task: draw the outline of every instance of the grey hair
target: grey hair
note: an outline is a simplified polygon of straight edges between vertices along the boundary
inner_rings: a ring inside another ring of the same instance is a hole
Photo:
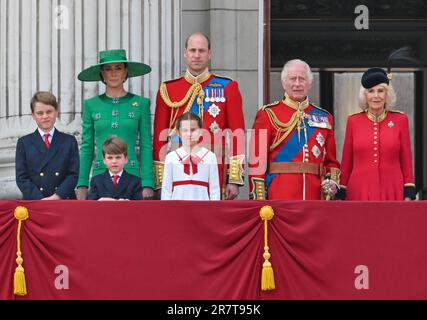
[[[282,82],[287,78],[288,74],[288,70],[290,66],[296,64],[300,64],[304,65],[309,83],[311,84],[313,80],[313,74],[310,67],[305,61],[298,59],[292,59],[285,63],[285,64],[281,73],[281,78]]]
[[[380,86],[384,88],[386,92],[386,96],[385,109],[387,109],[394,105],[396,102],[396,94],[394,89],[392,85],[391,84],[381,83]],[[362,86],[360,86],[359,95],[359,107],[363,110],[367,109],[368,107],[366,99],[366,92],[370,89],[366,89]]]

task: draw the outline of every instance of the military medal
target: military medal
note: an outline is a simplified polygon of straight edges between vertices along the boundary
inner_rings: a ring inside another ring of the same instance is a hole
[[[213,103],[208,109],[208,113],[214,118],[217,117],[221,110],[220,109],[217,105]]]
[[[220,102],[220,98],[219,93],[220,93],[220,89],[215,90],[216,93],[215,94],[215,102]]]
[[[389,128],[393,127],[394,125],[393,121],[390,120],[388,124],[387,124]]]
[[[205,102],[210,102],[209,91],[209,89],[206,89],[205,97],[206,95],[205,99]]]
[[[316,137],[316,141],[318,142],[321,147],[323,147],[325,142],[325,140],[322,134],[319,132]]]
[[[221,89],[221,95],[220,102],[224,103],[226,101],[224,91],[224,89]]]

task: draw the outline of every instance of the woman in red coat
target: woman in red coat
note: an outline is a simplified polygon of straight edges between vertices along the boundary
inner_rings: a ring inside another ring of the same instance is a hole
[[[396,99],[394,90],[385,71],[380,68],[371,68],[364,73],[362,77],[359,101],[363,111],[348,117],[341,167],[341,195],[348,200],[376,201],[389,200],[408,200],[415,199],[415,188],[412,164],[412,156],[407,114],[389,109]]]

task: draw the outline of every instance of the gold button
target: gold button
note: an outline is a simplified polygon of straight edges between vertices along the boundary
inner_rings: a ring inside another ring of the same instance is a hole
[[[59,176],[59,172],[55,172],[55,176]]]
[[[44,173],[42,172],[41,171],[39,175],[42,177],[44,176]]]

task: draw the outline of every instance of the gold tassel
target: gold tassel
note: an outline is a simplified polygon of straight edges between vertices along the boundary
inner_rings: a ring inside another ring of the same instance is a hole
[[[14,294],[16,295],[23,296],[27,295],[27,291],[26,284],[24,269],[22,265],[23,261],[21,249],[21,244],[20,237],[22,222],[29,218],[29,214],[27,208],[21,206],[15,207],[14,216],[18,221],[17,240],[17,255],[16,262],[18,266],[15,270],[14,277]]]
[[[271,220],[274,216],[274,211],[272,207],[267,205],[260,208],[260,216],[264,223],[264,251],[263,255],[264,261],[262,269],[261,282],[261,290],[266,291],[275,289],[275,285],[274,274],[272,266],[269,260],[271,256],[269,252],[268,241],[268,220]]]

